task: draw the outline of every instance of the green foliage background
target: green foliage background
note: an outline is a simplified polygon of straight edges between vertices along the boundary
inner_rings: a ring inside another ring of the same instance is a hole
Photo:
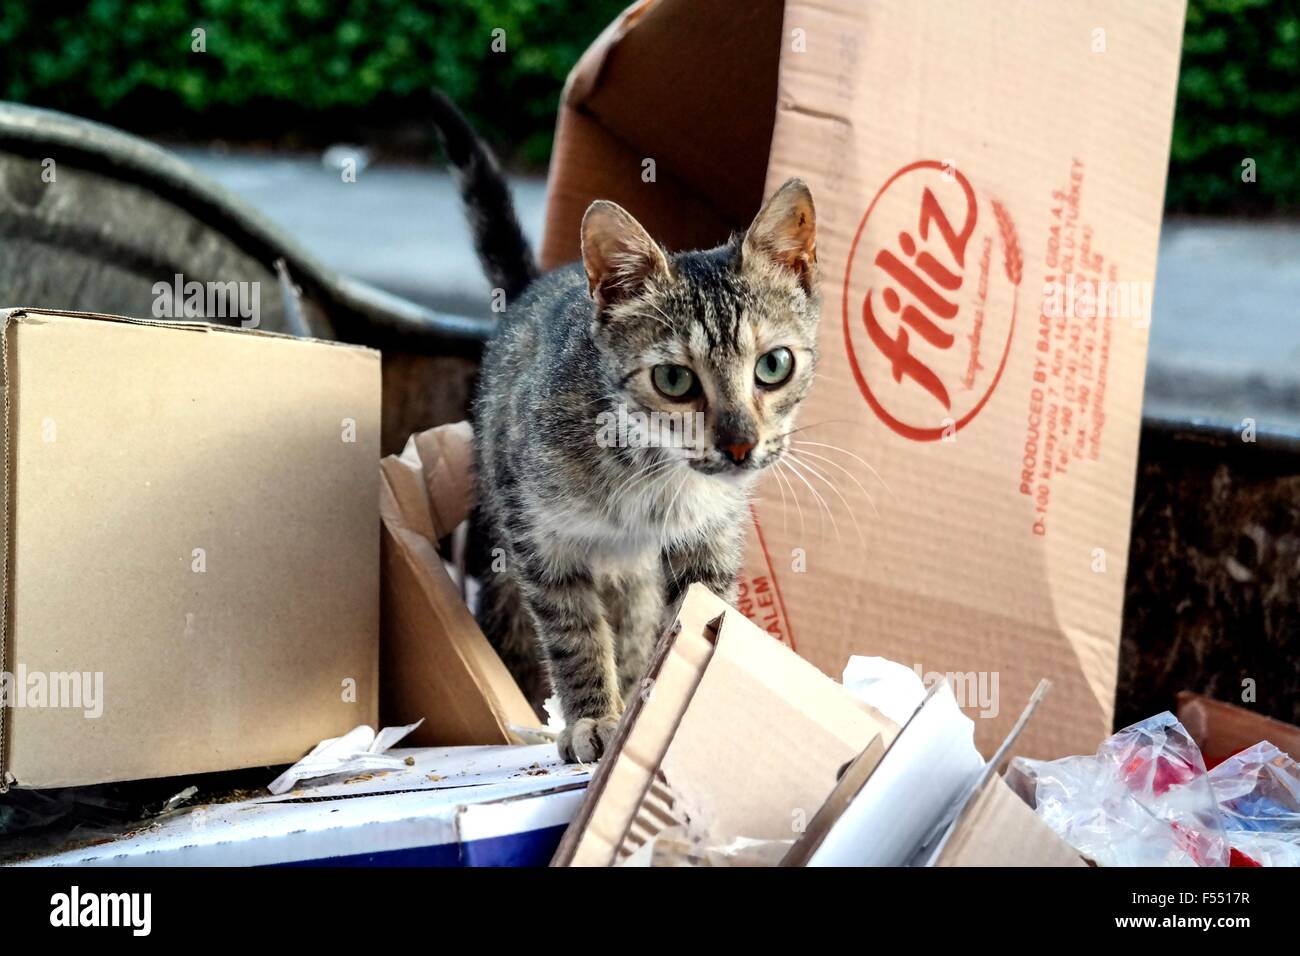
[[[345,138],[349,133],[423,123],[429,87],[439,86],[459,102],[511,160],[538,168],[546,162],[560,88],[573,62],[628,0],[82,0],[0,0],[0,97],[100,119],[146,135],[311,144]],[[1170,208],[1190,212],[1295,214],[1300,207],[1300,0],[1190,0],[1168,194]],[[207,53],[191,55],[191,30],[205,29]],[[1257,183],[1242,184],[1241,163],[1246,157],[1256,161]],[[491,52],[493,29],[506,30],[507,54]]]
[[[1189,0],[1167,200],[1169,208],[1192,212],[1300,213],[1300,0]],[[1242,161],[1255,159],[1257,182],[1242,183]]]
[[[424,121],[428,89],[438,86],[459,102],[512,159],[535,165],[546,162],[558,99],[567,72],[595,36],[627,5],[627,0],[67,0],[0,0],[0,98],[58,109],[152,135],[277,140],[294,131],[342,139],[350,129],[383,127],[399,121]],[[191,53],[193,29],[205,30],[206,53]],[[506,54],[492,53],[493,30],[505,30]]]

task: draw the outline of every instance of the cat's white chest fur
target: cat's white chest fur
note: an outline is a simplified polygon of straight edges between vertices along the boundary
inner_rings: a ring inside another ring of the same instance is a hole
[[[684,467],[675,474],[636,490],[605,509],[577,499],[556,507],[549,507],[536,516],[542,534],[555,544],[562,542],[604,572],[614,573],[642,566],[648,557],[670,548],[687,546],[742,519],[752,479],[736,480],[701,474]]]

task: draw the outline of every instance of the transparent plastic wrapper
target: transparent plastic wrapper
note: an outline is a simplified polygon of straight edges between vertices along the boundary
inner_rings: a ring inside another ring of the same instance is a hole
[[[1175,716],[1166,712],[1133,725],[1105,740],[1094,756],[1077,756],[1049,762],[1016,758],[1012,772],[1027,777],[1038,815],[1079,852],[1102,866],[1227,866],[1230,850],[1212,786],[1197,745]]]
[[[1210,771],[1209,775],[1234,855],[1233,865],[1254,863],[1265,866],[1300,866],[1300,764],[1271,743],[1261,742],[1227,759]]]
[[[1300,767],[1271,743],[1261,743],[1241,752],[1208,772],[1194,739],[1171,713],[1165,712],[1128,727],[1105,740],[1095,755],[1044,761],[1016,758],[1008,775],[1014,786],[1032,801],[1040,817],[1084,856],[1103,866],[1162,866],[1295,865],[1300,862]]]

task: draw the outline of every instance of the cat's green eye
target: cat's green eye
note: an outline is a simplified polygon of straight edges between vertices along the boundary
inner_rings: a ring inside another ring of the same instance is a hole
[[[655,366],[652,371],[652,380],[656,389],[667,398],[679,400],[689,396],[695,389],[696,380],[693,372],[685,366],[664,364]]]
[[[780,385],[790,377],[794,366],[794,358],[790,349],[783,347],[772,350],[759,357],[755,369],[755,376],[758,382],[769,387]]]

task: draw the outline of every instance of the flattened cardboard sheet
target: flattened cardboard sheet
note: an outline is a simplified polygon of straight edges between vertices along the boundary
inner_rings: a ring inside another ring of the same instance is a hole
[[[759,0],[752,16],[783,14],[779,35],[760,29],[729,31],[725,60],[754,83],[750,92],[709,102],[714,115],[775,121],[769,142],[751,134],[724,152],[735,184],[764,170],[766,194],[792,175],[807,180],[816,201],[823,313],[819,372],[793,449],[825,504],[795,481],[802,519],[774,477],[762,481],[740,602],[742,610],[829,675],[838,674],[852,653],[878,654],[952,680],[986,755],[1004,738],[1016,716],[998,701],[1026,699],[1041,676],[1051,678],[1055,691],[1022,740],[1025,754],[1043,759],[1090,752],[1110,732],[1148,331],[1185,5],[1184,0],[1098,0],[1081,4],[949,0]],[[658,74],[644,65],[672,58],[674,82],[701,83],[718,61],[676,57],[679,36],[708,36],[713,5],[661,0],[637,5],[576,68],[565,101],[553,167],[545,259],[551,265],[576,258],[581,211],[595,198],[616,198],[672,248],[719,243],[757,212],[759,195],[721,216],[707,198],[734,194],[710,164],[671,143],[709,141],[689,111],[645,122],[644,92]],[[779,56],[774,96],[766,96],[773,52]],[[644,157],[658,158],[656,180],[642,177]]]

